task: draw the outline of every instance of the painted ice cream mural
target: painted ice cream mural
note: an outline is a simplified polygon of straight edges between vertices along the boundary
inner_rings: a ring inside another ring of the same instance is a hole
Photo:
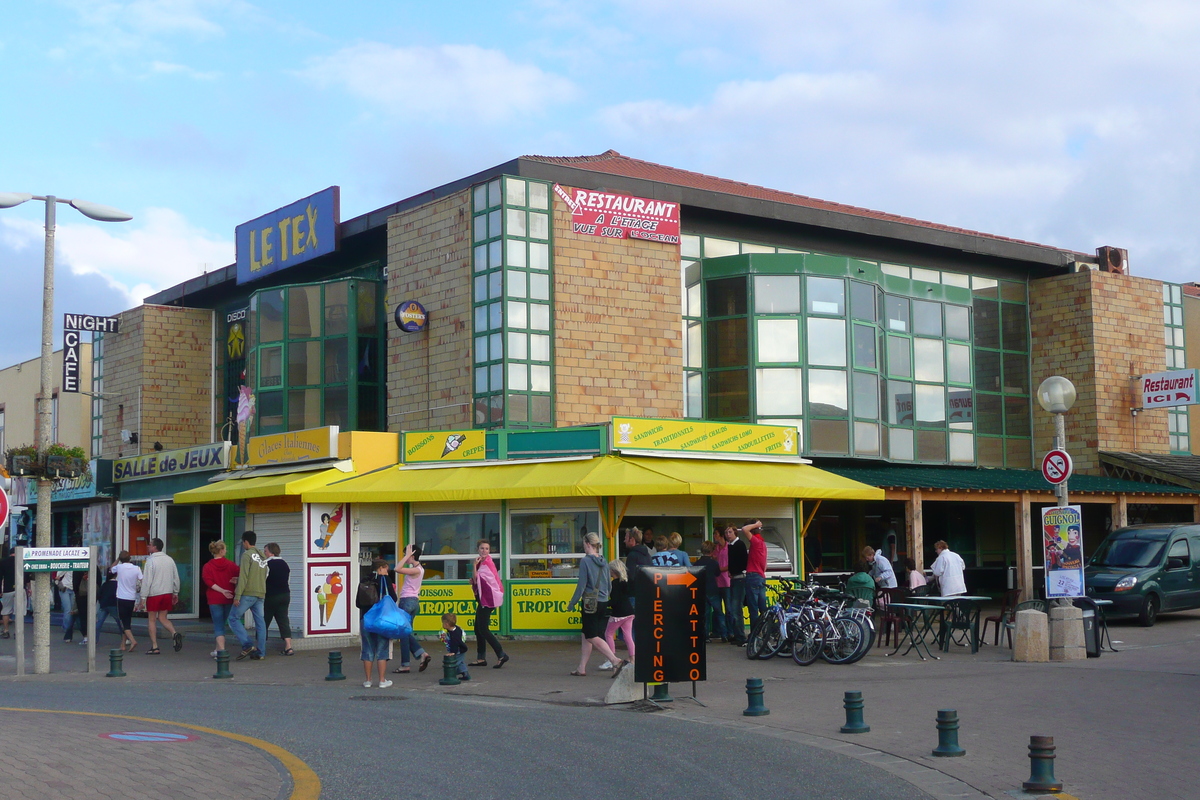
[[[334,536],[342,522],[347,508],[346,504],[341,504],[331,513],[321,513],[321,522],[319,529],[320,535],[314,539],[315,546],[322,551],[328,549],[330,540]]]
[[[340,572],[334,571],[328,576],[327,580],[316,589],[317,598],[320,609],[320,625],[324,626],[330,624],[333,611],[344,588]]]

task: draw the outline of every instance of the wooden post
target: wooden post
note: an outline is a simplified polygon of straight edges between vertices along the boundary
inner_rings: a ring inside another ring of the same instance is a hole
[[[1030,494],[1022,491],[1019,501],[1014,504],[1014,513],[1017,562],[1022,601],[1034,598],[1036,594],[1033,587],[1032,556],[1032,532]],[[1039,535],[1038,542],[1042,541]]]
[[[1112,505],[1112,526],[1113,530],[1124,527],[1128,525],[1128,506],[1127,495],[1122,493],[1117,496],[1117,502]]]
[[[923,555],[924,555],[922,498],[920,489],[913,489],[910,494],[910,498],[905,503],[907,535],[907,543],[911,554],[918,570],[924,570]]]

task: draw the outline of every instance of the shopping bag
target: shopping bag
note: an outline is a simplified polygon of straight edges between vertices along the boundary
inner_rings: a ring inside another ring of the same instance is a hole
[[[395,601],[390,596],[385,594],[365,615],[363,621],[363,631],[383,636],[389,639],[400,639],[412,634],[412,616],[404,610],[399,608]]]

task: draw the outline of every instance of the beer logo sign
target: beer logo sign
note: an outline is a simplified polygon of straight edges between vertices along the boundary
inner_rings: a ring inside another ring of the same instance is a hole
[[[407,332],[417,332],[425,329],[428,317],[426,310],[420,303],[414,300],[410,300],[401,303],[395,310],[395,321],[400,330]]]

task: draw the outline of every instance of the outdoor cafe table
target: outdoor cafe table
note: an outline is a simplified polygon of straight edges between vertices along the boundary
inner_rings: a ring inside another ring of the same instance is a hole
[[[968,631],[971,653],[975,654],[979,647],[979,619],[983,603],[990,601],[991,597],[983,596],[958,595],[954,596],[925,596],[917,598],[921,603],[932,603],[945,607],[953,601],[956,605],[946,609],[951,612],[943,616],[938,638],[943,652],[948,652],[954,629]],[[961,607],[957,606],[961,602]]]
[[[889,604],[888,609],[898,609],[902,611],[905,629],[904,634],[899,639],[894,650],[886,655],[891,656],[896,654],[904,644],[906,639],[909,643],[909,647],[900,655],[906,655],[915,648],[922,661],[926,660],[926,655],[937,660],[941,658],[937,656],[933,656],[925,640],[926,635],[931,631],[934,615],[941,617],[944,613],[944,608],[936,605],[925,605],[914,603],[893,603]],[[920,647],[924,645],[926,654],[922,656]]]

